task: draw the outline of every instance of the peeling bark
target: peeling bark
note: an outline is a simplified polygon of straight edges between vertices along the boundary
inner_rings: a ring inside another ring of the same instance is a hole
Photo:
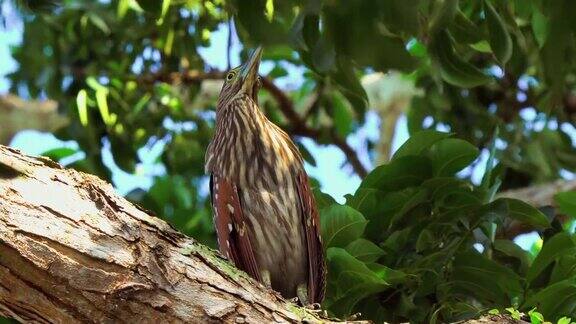
[[[97,177],[62,168],[51,160],[25,156],[12,149],[0,146],[0,314],[23,321],[34,321],[43,323],[112,322],[144,323],[149,322],[192,322],[199,323],[222,322],[240,323],[297,322],[306,319],[318,321],[314,315],[285,301],[276,294],[237,270],[210,249],[179,233],[163,221],[142,210],[115,194],[112,187]]]

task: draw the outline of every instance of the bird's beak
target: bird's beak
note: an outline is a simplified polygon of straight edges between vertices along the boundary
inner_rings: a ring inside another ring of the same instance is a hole
[[[242,66],[240,71],[240,75],[242,82],[242,87],[244,91],[254,96],[256,94],[251,92],[257,91],[255,86],[257,82],[258,78],[258,71],[262,55],[262,47],[259,46],[251,55],[248,61]]]

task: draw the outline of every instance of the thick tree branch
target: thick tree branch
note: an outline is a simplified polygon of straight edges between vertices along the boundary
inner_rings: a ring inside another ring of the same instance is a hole
[[[221,322],[251,323],[319,321],[318,317],[281,299],[277,294],[254,281],[233,267],[213,251],[177,232],[166,223],[142,210],[115,194],[113,188],[96,177],[71,170],[63,169],[49,159],[24,156],[15,150],[0,145],[0,315],[11,317],[24,321],[77,323],[82,322],[189,322],[198,323]]]

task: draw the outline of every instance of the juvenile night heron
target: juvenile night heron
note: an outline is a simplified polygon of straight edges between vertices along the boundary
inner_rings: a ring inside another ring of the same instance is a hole
[[[214,221],[221,253],[233,261],[235,265],[259,281],[279,292],[286,298],[297,297],[303,305],[322,302],[325,283],[325,266],[319,225],[319,217],[300,153],[290,137],[277,126],[268,120],[258,106],[257,94],[261,84],[258,71],[263,49],[257,48],[246,63],[228,72],[217,103],[215,134],[207,150],[205,164],[206,172],[211,174],[211,193]]]

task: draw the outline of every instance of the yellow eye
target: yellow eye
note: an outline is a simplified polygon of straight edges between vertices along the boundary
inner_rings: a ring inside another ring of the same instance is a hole
[[[227,82],[228,81],[231,81],[234,77],[235,76],[235,72],[233,71],[232,71],[228,73],[226,77]]]

